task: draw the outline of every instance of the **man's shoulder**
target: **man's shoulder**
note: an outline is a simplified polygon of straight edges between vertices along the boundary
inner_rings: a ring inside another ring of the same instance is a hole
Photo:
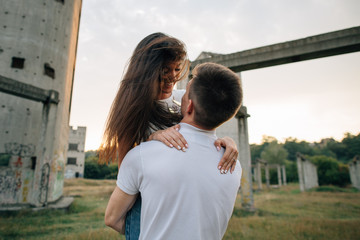
[[[150,151],[157,151],[162,150],[168,148],[165,144],[160,141],[156,140],[152,140],[150,141],[142,142],[141,144],[137,146],[138,150],[136,151],[138,151],[142,154],[146,153]]]

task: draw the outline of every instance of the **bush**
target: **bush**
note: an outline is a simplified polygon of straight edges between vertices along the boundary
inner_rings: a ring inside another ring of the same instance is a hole
[[[296,161],[294,162],[287,160],[285,161],[286,175],[287,182],[298,182],[298,174],[297,165]]]
[[[317,166],[317,168],[319,185],[334,185],[342,187],[345,186],[350,183],[349,172],[348,166],[345,165],[339,162],[335,159],[330,157],[324,156],[314,156],[309,159]]]
[[[110,165],[103,164],[99,164],[98,162],[98,158],[95,156],[91,156],[85,159],[85,161],[84,178],[95,179],[115,179],[117,178],[118,168],[116,164],[108,164]]]

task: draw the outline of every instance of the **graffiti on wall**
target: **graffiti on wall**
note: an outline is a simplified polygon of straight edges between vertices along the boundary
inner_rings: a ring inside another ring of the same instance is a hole
[[[62,195],[64,178],[65,165],[64,163],[65,161],[63,152],[55,152],[54,156],[54,160],[52,162],[52,168],[53,180],[54,184],[52,192],[54,198],[57,198],[61,196]]]
[[[32,144],[28,144],[26,145],[13,142],[11,143],[5,143],[5,149],[6,153],[14,156],[23,157],[30,157],[34,155],[35,151],[35,146]]]
[[[5,153],[11,156],[8,167],[3,169],[0,173],[0,202],[5,203],[24,203],[28,201],[29,190],[31,185],[33,181],[34,171],[32,168],[36,159],[34,156],[35,152],[35,146],[32,144],[27,144],[27,145],[14,142],[10,142],[4,144]]]
[[[0,195],[2,196],[2,200],[8,201],[15,198],[16,196],[17,191],[16,188],[16,183],[14,171],[8,169],[4,171],[1,171],[0,174]]]
[[[40,191],[39,197],[39,199],[38,197],[39,202],[43,204],[47,204],[47,200],[49,181],[50,167],[49,163],[45,163],[42,168],[41,171]]]

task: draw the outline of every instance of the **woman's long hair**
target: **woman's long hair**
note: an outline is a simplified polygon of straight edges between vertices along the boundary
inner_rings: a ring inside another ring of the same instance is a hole
[[[160,33],[155,33],[146,37],[137,45],[129,62],[128,67],[116,96],[112,104],[107,121],[101,146],[99,150],[99,157],[101,162],[106,162],[118,160],[119,165],[127,152],[134,146],[147,139],[150,134],[150,127],[154,130],[163,129],[171,126],[177,123],[181,120],[181,116],[170,112],[156,101],[160,91],[160,82],[164,66],[169,63],[177,61],[183,61],[182,68],[178,79],[181,80],[187,76],[189,66],[185,46],[182,42],[170,36]]]

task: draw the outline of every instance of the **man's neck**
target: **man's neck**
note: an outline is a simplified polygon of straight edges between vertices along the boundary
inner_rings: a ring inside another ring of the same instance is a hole
[[[197,128],[202,130],[211,131],[215,130],[215,128],[213,129],[209,129],[197,124],[196,123],[193,119],[188,117],[184,117],[180,123],[185,123]]]

